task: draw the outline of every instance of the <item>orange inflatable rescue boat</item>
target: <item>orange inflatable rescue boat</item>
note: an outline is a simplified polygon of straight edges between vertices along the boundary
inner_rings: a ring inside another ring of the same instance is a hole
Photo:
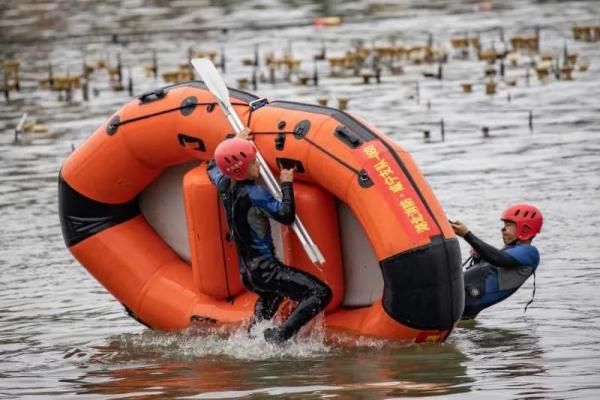
[[[153,329],[179,330],[198,323],[240,323],[251,318],[256,297],[241,285],[234,244],[229,240],[227,222],[216,190],[207,177],[206,166],[218,144],[233,132],[215,99],[202,82],[194,81],[166,87],[144,94],[114,114],[64,162],[59,179],[59,212],[65,242],[77,260],[126,307],[131,316]],[[358,118],[337,109],[284,101],[268,102],[249,93],[231,90],[231,100],[238,115],[255,134],[255,144],[277,177],[280,164],[296,166],[294,187],[297,213],[327,261],[320,269],[311,263],[291,228],[273,225],[273,235],[278,254],[284,262],[311,273],[328,284],[334,294],[323,318],[326,329],[395,340],[440,342],[445,340],[461,315],[464,299],[459,245],[435,196],[409,154],[386,136]]]

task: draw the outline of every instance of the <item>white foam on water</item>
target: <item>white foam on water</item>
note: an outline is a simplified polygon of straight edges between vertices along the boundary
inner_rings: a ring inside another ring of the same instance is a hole
[[[250,334],[245,327],[241,327],[231,332],[227,329],[222,327],[208,328],[189,328],[183,331],[175,333],[168,333],[153,331],[145,331],[140,334],[127,334],[115,336],[110,348],[115,351],[110,358],[120,358],[126,353],[146,353],[153,354],[160,353],[161,358],[178,359],[200,358],[214,356],[225,356],[241,360],[262,360],[292,357],[302,359],[315,357],[330,352],[330,347],[324,342],[324,331],[321,326],[308,332],[301,332],[296,337],[281,345],[270,344],[265,341],[263,335],[264,330],[274,326],[271,322],[266,321],[254,326]]]
[[[388,342],[384,340],[341,333],[326,334],[322,317],[318,317],[315,321],[302,329],[295,337],[280,345],[268,343],[264,338],[264,331],[277,325],[271,321],[264,321],[255,325],[249,332],[245,325],[233,330],[226,327],[191,327],[179,332],[163,332],[146,330],[141,333],[129,333],[113,336],[108,344],[93,346],[98,350],[92,358],[94,362],[128,362],[132,358],[159,357],[163,359],[191,359],[215,356],[225,356],[233,359],[242,360],[311,359],[347,349],[366,348],[381,349]]]

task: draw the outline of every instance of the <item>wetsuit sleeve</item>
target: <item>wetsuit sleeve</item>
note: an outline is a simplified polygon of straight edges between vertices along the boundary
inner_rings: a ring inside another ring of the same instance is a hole
[[[295,219],[295,208],[292,182],[285,182],[281,184],[282,198],[281,202],[275,199],[264,187],[255,184],[248,188],[248,194],[253,205],[264,211],[272,218],[278,222],[287,225],[289,225],[293,223]]]
[[[210,160],[207,169],[208,174],[211,181],[217,188],[219,192],[224,192],[230,185],[230,178],[224,175],[220,169],[217,166],[214,160]]]
[[[513,257],[523,266],[530,266],[535,268],[539,265],[540,259],[539,253],[537,249],[533,246],[529,245],[520,245],[509,249],[506,249],[505,252]]]
[[[463,237],[479,254],[482,259],[497,267],[512,268],[518,268],[520,265],[519,261],[510,255],[486,243],[470,232],[469,232]]]

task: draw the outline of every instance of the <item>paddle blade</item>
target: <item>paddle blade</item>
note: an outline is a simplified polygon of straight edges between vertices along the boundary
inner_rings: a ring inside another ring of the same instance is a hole
[[[229,96],[229,92],[221,76],[210,59],[206,58],[193,58],[191,63],[195,70],[200,76],[212,94],[216,97],[218,101],[226,105],[230,105]]]

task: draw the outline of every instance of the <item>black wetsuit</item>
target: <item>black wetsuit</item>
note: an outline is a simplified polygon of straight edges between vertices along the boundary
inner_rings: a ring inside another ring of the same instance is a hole
[[[527,244],[516,244],[508,245],[500,250],[484,242],[469,231],[464,238],[479,255],[475,258],[475,263],[464,272],[465,292],[465,308],[461,319],[473,319],[481,311],[511,296],[536,270],[540,259],[538,251],[534,246]]]
[[[332,293],[327,285],[312,275],[284,264],[275,257],[270,227],[269,218],[286,225],[293,224],[295,217],[295,210],[292,182],[281,183],[282,201],[278,201],[260,185],[252,181],[234,182],[223,174],[212,160],[208,168],[209,177],[218,190],[225,207],[232,236],[236,243],[239,257],[241,278],[246,288],[259,295],[255,308],[255,321],[268,320],[273,317],[284,297],[288,297],[299,303],[290,316],[278,329],[265,332],[265,337],[270,341],[281,342],[290,338],[306,323],[325,308],[331,299]]]

